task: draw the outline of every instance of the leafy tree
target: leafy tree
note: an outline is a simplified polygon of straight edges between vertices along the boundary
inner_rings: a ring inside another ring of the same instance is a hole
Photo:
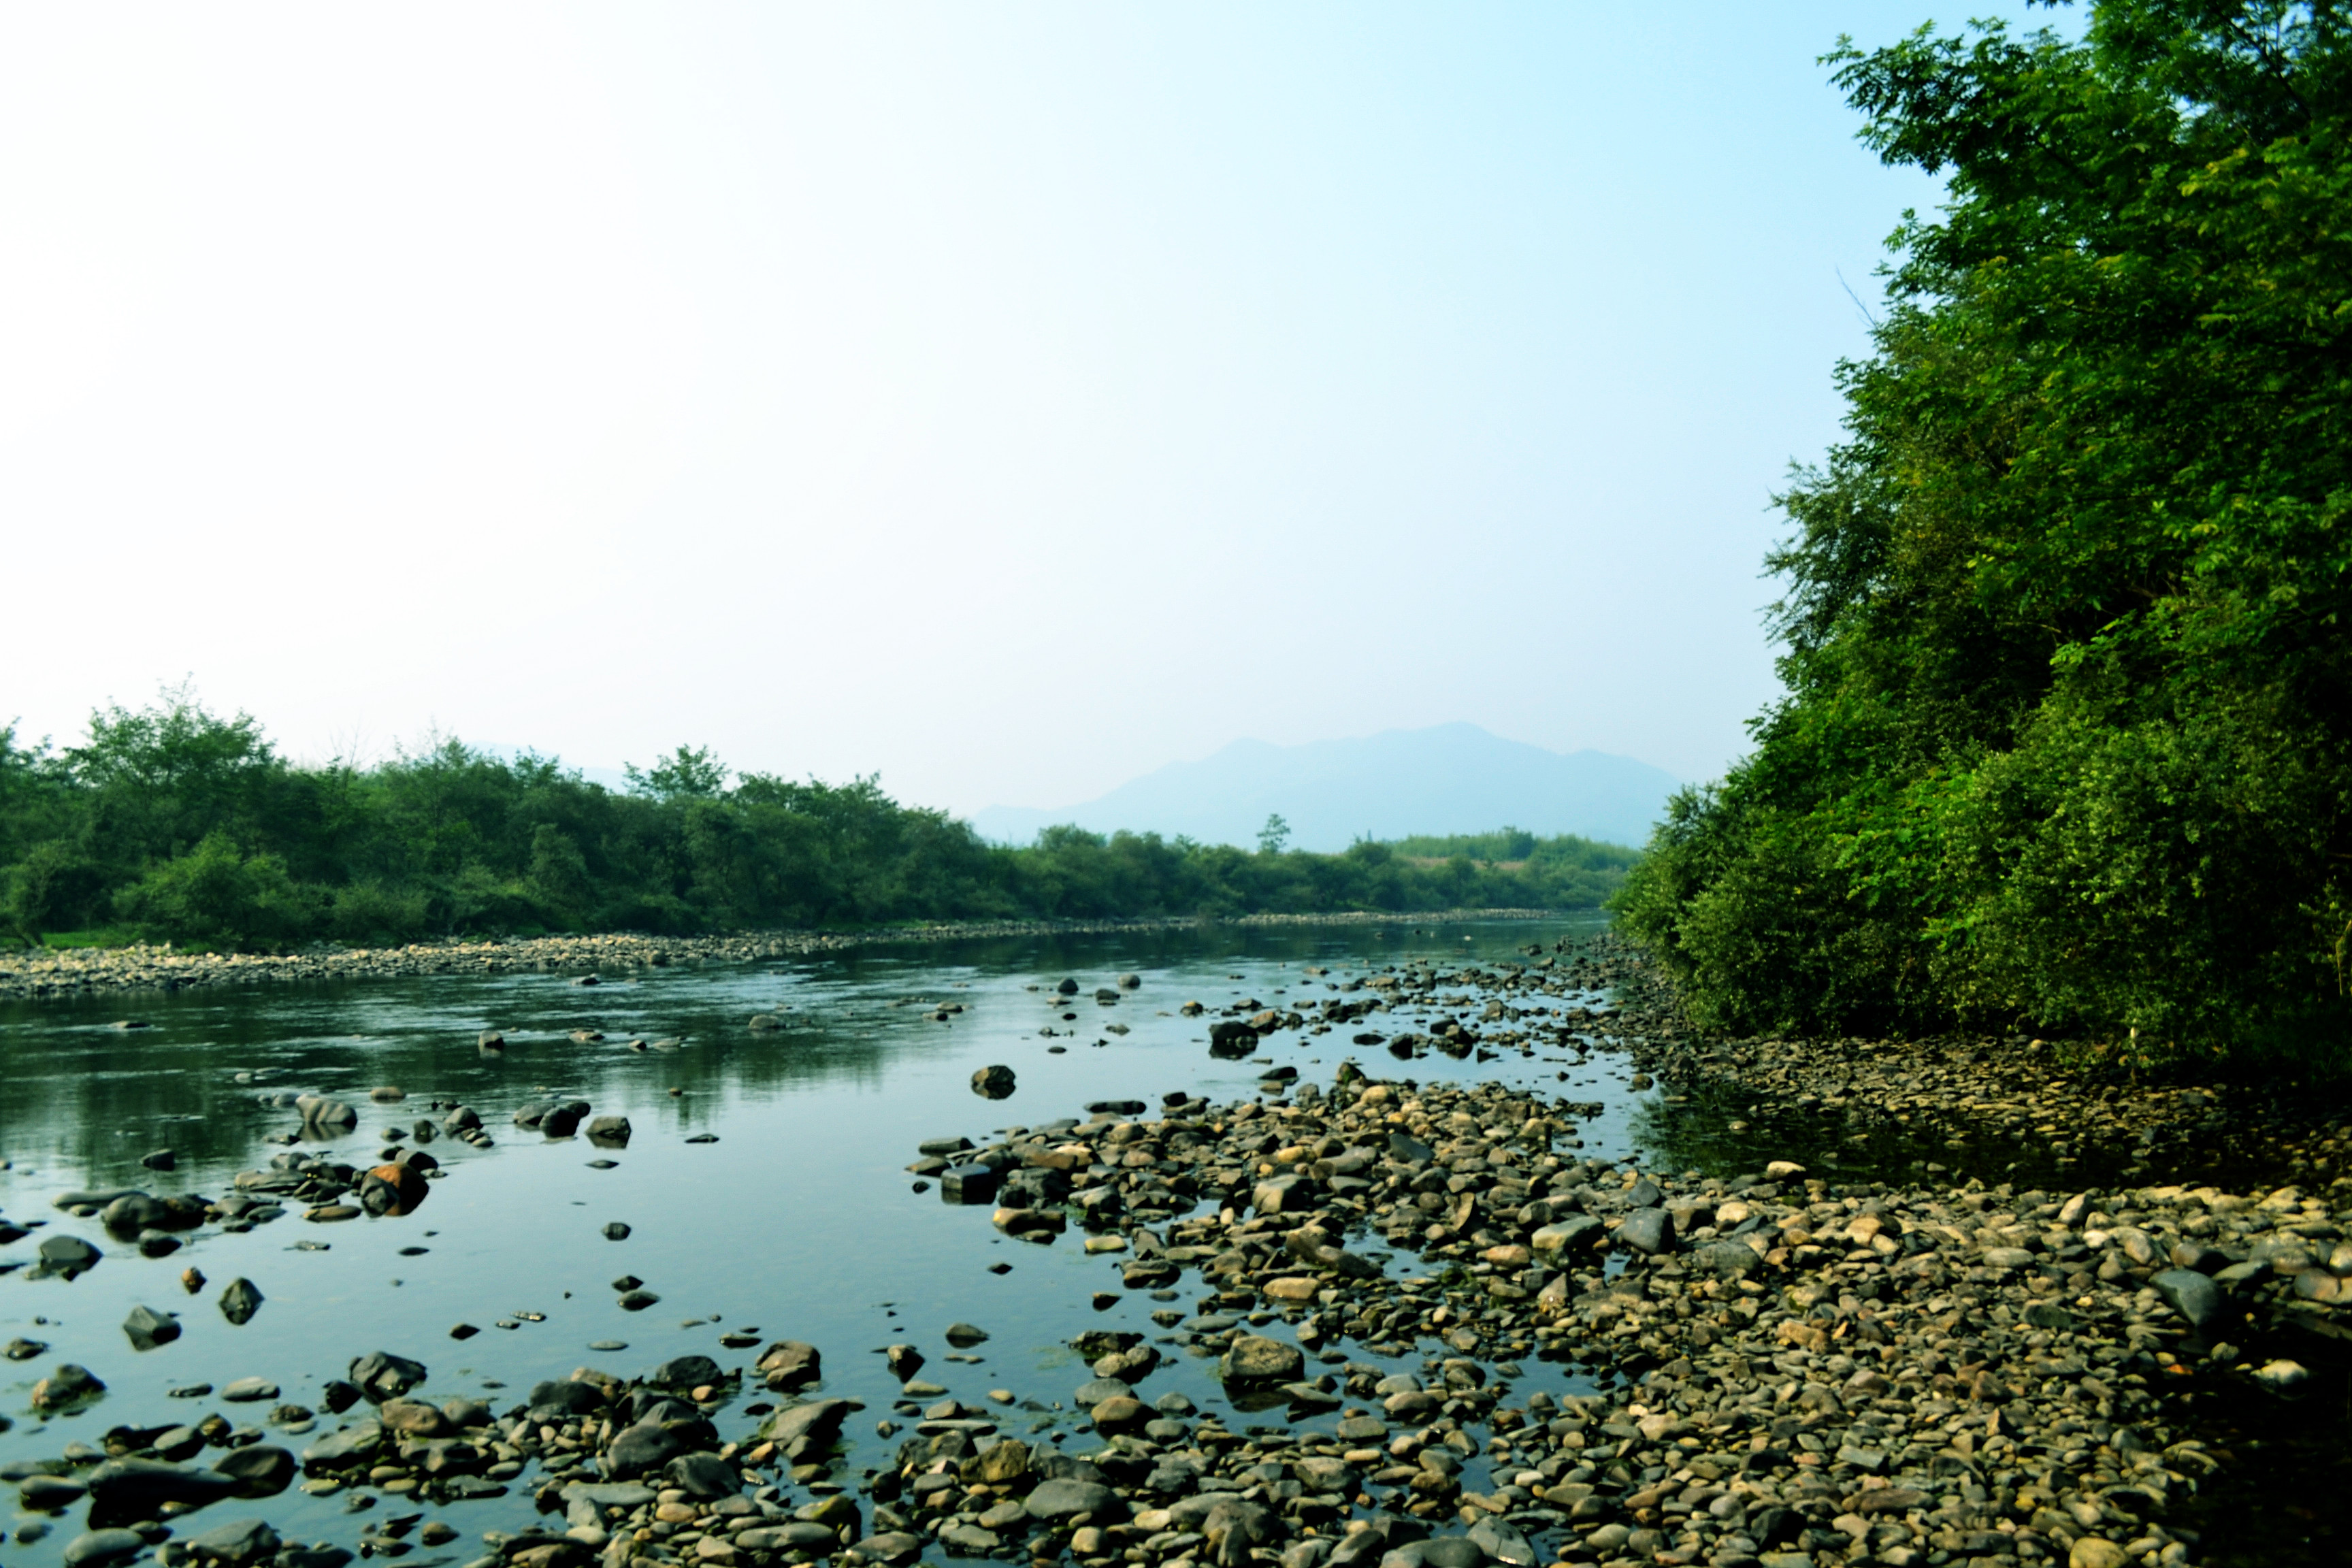
[[[288,877],[283,862],[269,854],[245,856],[225,832],[206,834],[189,852],[157,865],[117,898],[120,913],[155,936],[184,936],[237,943],[289,938],[307,929],[314,913],[305,894]]]
[[[666,801],[718,798],[723,792],[728,772],[709,749],[680,745],[672,754],[656,762],[649,770],[641,772],[633,764],[624,763],[624,775],[633,792]]]
[[[1257,844],[1260,854],[1271,856],[1280,854],[1290,837],[1290,827],[1284,817],[1276,813],[1270,815],[1257,834]]]
[[[1987,25],[1829,57],[1881,158],[1948,176],[1947,206],[1903,220],[1873,357],[1840,367],[1848,438],[1779,498],[1796,532],[1769,561],[1788,586],[1775,616],[1786,695],[1754,723],[1755,749],[1717,787],[1680,798],[1620,899],[1628,923],[1667,959],[1702,1016],[1733,1028],[1839,1029],[1965,1019],[2084,1030],[2161,1049],[2322,1050],[2351,1045],[2339,952],[2352,921],[2352,41],[2340,8],[2244,0],[2105,0],[2078,42]]]
[[[34,845],[20,861],[0,873],[0,906],[11,929],[26,942],[37,942],[43,933],[80,929],[99,904],[105,888],[103,869],[61,841],[50,840]]]

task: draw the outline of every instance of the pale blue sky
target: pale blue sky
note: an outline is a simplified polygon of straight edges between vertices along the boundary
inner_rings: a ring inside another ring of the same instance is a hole
[[[1773,686],[1759,623],[1770,489],[1835,436],[1834,360],[1859,351],[1882,238],[1928,183],[1875,164],[1816,58],[1843,31],[1884,43],[1930,15],[1921,5],[981,5],[16,7],[0,17],[0,475],[16,645],[0,712],[65,738],[92,704],[191,673],[209,700],[255,711],[299,753],[413,740],[431,727],[608,766],[694,740],[742,766],[833,777],[876,770],[903,797],[956,807],[1070,802],[1246,734],[1284,743],[1465,719],[1541,745],[1627,752],[1692,778],[1719,771]]]

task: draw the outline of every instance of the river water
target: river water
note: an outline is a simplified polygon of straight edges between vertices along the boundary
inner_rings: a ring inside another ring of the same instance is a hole
[[[319,1407],[320,1384],[377,1349],[427,1364],[426,1397],[478,1396],[504,1411],[532,1384],[589,1364],[625,1375],[691,1352],[742,1366],[770,1340],[809,1341],[825,1354],[824,1393],[861,1401],[835,1479],[850,1488],[897,1447],[874,1428],[904,1396],[876,1350],[904,1341],[929,1358],[921,1374],[966,1405],[1002,1403],[1005,1431],[1087,1447],[1074,1394],[1091,1375],[1068,1342],[1089,1328],[1160,1335],[1168,1310],[1199,1308],[1197,1279],[1159,1294],[1119,1290],[1114,1259],[1087,1257],[1076,1229],[1050,1247],[1013,1241],[905,1169],[922,1142],[1085,1116],[1089,1103],[1194,1094],[1220,1102],[1255,1097],[1270,1066],[1326,1084],[1349,1058],[1378,1076],[1501,1081],[1577,1101],[1580,1155],[1727,1171],[1788,1155],[1855,1177],[1962,1179],[2078,1180],[2034,1147],[1839,1142],[1829,1125],[1780,1109],[1636,1087],[1633,1067],[1607,1050],[1396,1061],[1351,1033],[1415,1026],[1398,1014],[1271,1039],[1254,1062],[1213,1058],[1204,1042],[1214,1012],[1244,998],[1305,1012],[1375,969],[1415,960],[1465,970],[1604,929],[1586,921],[1218,928],[910,944],[772,963],[642,968],[583,987],[571,973],[361,981],[0,1005],[0,1215],[30,1233],[0,1247],[0,1337],[47,1347],[0,1365],[0,1462],[51,1459],[118,1426],[159,1427],[215,1414],[253,1427],[280,1401]],[[289,1147],[364,1167],[394,1144],[383,1135],[462,1104],[478,1110],[495,1147],[436,1138],[429,1151],[448,1168],[412,1215],[306,1224],[300,1205],[241,1235],[208,1224],[160,1258],[57,1206],[63,1193],[125,1187],[217,1197]],[[427,1508],[360,1489],[219,1505],[190,1518],[189,1530],[258,1513],[289,1540],[355,1546],[383,1515],[412,1508],[448,1521],[458,1538],[410,1557],[414,1568],[479,1557],[481,1534],[540,1522],[528,1470],[500,1497]],[[2227,1562],[2230,1516],[2280,1516],[2342,1472],[2333,1421],[2241,1404],[2226,1424],[2277,1446],[2202,1501],[2210,1561]],[[519,1105],[573,1098],[634,1126],[625,1149],[543,1138],[511,1122]],[[1174,1355],[1140,1392],[1147,1400],[1177,1390],[1239,1431],[1270,1413],[1232,1409],[1208,1360]],[[81,1519],[16,1511],[11,1484],[0,1563],[56,1564]],[[30,1407],[32,1384],[67,1361],[89,1368],[109,1392],[80,1413],[43,1418]],[[292,1143],[299,1092],[347,1100],[361,1119],[345,1137]],[[75,1279],[36,1277],[35,1248],[62,1232],[98,1245],[104,1260]],[[178,1317],[178,1339],[142,1352],[121,1327],[136,1306]],[[1572,1371],[1536,1361],[1501,1372],[1527,1391],[1585,1392]],[[241,1326],[218,1310],[222,1287],[239,1278],[258,1287],[264,1304]],[[216,1391],[249,1376],[278,1384],[278,1401],[225,1405]],[[1002,1064],[1017,1079],[1010,1099],[976,1096],[972,1073]],[[751,1432],[756,1378],[718,1423],[724,1436]],[[942,1331],[963,1321],[992,1336],[968,1352],[950,1351]],[[614,1281],[626,1275],[660,1300],[625,1311]],[[267,1439],[299,1450],[314,1435],[271,1426]],[[174,1151],[168,1174],[141,1165],[158,1148]],[[785,1021],[776,1033],[746,1028],[754,1013]],[[1356,1344],[1324,1363],[1381,1359]],[[1389,1272],[1410,1278],[1418,1261],[1391,1255]]]
[[[426,1363],[429,1396],[477,1395],[504,1409],[534,1382],[591,1364],[625,1374],[689,1352],[747,1363],[718,1343],[722,1332],[808,1341],[825,1352],[825,1392],[866,1402],[850,1428],[849,1478],[888,1454],[872,1425],[901,1394],[874,1349],[903,1340],[931,1358],[923,1374],[970,1405],[1005,1390],[1052,1423],[1089,1373],[1066,1342],[1089,1327],[1157,1332],[1143,1292],[1098,1311],[1091,1300],[1118,1277],[1070,1236],[1050,1247],[1015,1242],[907,1173],[921,1141],[1083,1116],[1087,1103],[1189,1092],[1222,1101],[1255,1096],[1265,1065],[1213,1058],[1184,1002],[1307,1007],[1371,968],[1422,958],[1454,965],[1523,959],[1523,948],[1601,930],[1587,921],[1225,928],[866,949],[817,960],[635,970],[585,988],[566,973],[363,981],[18,1005],[0,1010],[0,1216],[39,1228],[0,1250],[0,1264],[29,1264],[42,1237],[69,1232],[99,1246],[104,1260],[70,1281],[20,1267],[0,1277],[0,1335],[48,1347],[0,1366],[0,1462],[52,1458],[113,1427],[192,1423],[215,1411],[249,1426],[272,1407],[173,1392],[260,1376],[305,1406],[358,1355],[382,1349]],[[299,1114],[270,1100],[325,1094],[359,1109],[355,1131],[301,1150],[364,1167],[436,1103],[476,1108],[496,1142],[485,1151],[443,1137],[429,1151],[449,1169],[411,1215],[305,1224],[300,1206],[243,1235],[207,1226],[160,1259],[55,1206],[62,1193],[121,1187],[218,1197],[284,1149]],[[1642,1101],[1620,1057],[1394,1060],[1341,1029],[1270,1040],[1268,1056],[1324,1084],[1349,1057],[1375,1072],[1523,1082],[1605,1108],[1581,1123],[1585,1154],[1626,1156]],[[289,1539],[352,1544],[371,1519],[347,1512],[351,1498],[289,1491],[261,1504],[219,1504],[190,1523],[259,1512]],[[625,1150],[542,1138],[510,1122],[520,1104],[571,1097],[633,1123]],[[478,1556],[478,1531],[518,1529],[534,1518],[526,1475],[505,1498],[451,1505],[459,1540],[416,1563]],[[86,1412],[43,1420],[29,1405],[32,1384],[63,1361],[89,1367],[109,1392]],[[24,1542],[29,1513],[10,1518],[9,1564],[50,1563],[79,1528],[77,1510]],[[1226,1406],[1210,1361],[1178,1358],[1145,1392],[1181,1389],[1206,1411]],[[121,1325],[142,1304],[183,1324],[176,1342],[135,1352]],[[961,1320],[990,1331],[973,1363],[947,1363],[941,1330]],[[265,1302],[241,1327],[216,1308],[223,1285],[249,1279]],[[1012,1067],[1016,1092],[990,1101],[970,1087],[977,1068]],[[658,1304],[624,1311],[612,1281],[638,1278]],[[1570,1387],[1559,1368],[1530,1365],[1527,1386]],[[1124,973],[1141,980],[1111,1006],[1092,998]],[[158,1148],[175,1152],[169,1174],[141,1166]],[[782,1032],[748,1031],[756,1012],[785,1019]],[[505,1034],[500,1053],[477,1047],[484,1029]],[[403,1103],[370,1102],[383,1085],[405,1091]],[[192,1267],[208,1282],[191,1297],[180,1279]]]

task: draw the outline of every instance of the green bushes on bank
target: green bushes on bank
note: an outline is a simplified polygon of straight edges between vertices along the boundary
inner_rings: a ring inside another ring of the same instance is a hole
[[[2346,963],[2352,929],[2352,32],[2335,6],[2105,0],[2078,43],[1989,26],[1832,57],[1883,158],[1948,176],[1948,204],[1936,216],[1906,216],[1873,358],[1841,367],[1848,440],[1780,497],[1796,533],[1769,561],[1788,586],[1777,614],[1785,696],[1754,723],[1755,750],[1717,785],[1682,796],[1618,900],[1627,925],[1665,958],[1703,1020],[1738,1030],[1846,1030],[1973,1023],[2085,1032],[2141,1048],[2343,1058],[2352,1039]]]
[[[992,847],[945,813],[898,805],[871,778],[839,785],[729,773],[706,752],[685,747],[612,792],[541,756],[497,757],[450,741],[373,767],[294,765],[280,756],[250,717],[219,718],[183,693],[152,706],[94,714],[86,743],[63,750],[17,745],[13,731],[0,730],[0,916],[20,940],[95,931],[231,946],[279,946],[320,939],[373,944],[430,936],[571,930],[702,931],[993,918],[1096,918],[1468,907],[1591,908],[1616,889],[1635,852],[1570,840],[1543,840],[1508,867],[1454,852],[1433,861],[1369,842],[1332,856],[1051,828],[1026,847]]]

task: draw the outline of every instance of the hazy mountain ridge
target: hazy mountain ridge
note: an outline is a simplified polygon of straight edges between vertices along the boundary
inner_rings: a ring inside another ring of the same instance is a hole
[[[1664,771],[1633,759],[1590,750],[1563,753],[1496,736],[1475,724],[1457,723],[1285,747],[1256,740],[1238,740],[1203,759],[1171,763],[1086,803],[1051,809],[992,805],[971,817],[976,830],[997,842],[1027,843],[1045,826],[1071,823],[1094,831],[1151,831],[1203,841],[1252,845],[1269,814],[1278,813],[1290,824],[1292,847],[1336,852],[1356,838],[1482,832],[1507,825],[1542,835],[1568,833],[1624,845],[1643,845],[1679,781]]]

